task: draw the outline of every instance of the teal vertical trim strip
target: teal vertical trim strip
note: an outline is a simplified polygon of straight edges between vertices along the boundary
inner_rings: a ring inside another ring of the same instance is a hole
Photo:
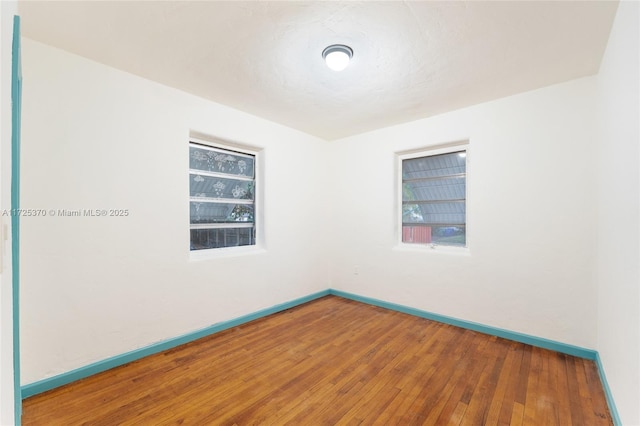
[[[597,352],[595,360],[598,370],[601,382],[604,389],[605,395],[611,416],[615,426],[622,426],[623,424],[621,420],[610,388],[607,381],[604,368],[599,354]]]
[[[20,154],[22,87],[21,52],[20,33],[20,16],[14,16],[13,25],[12,58],[12,87],[11,91],[12,101],[12,126],[11,161],[11,208],[14,212],[20,208]],[[22,408],[20,362],[19,287],[20,280],[19,257],[19,240],[20,216],[14,213],[11,217],[12,243],[12,278],[13,310],[13,352],[15,419],[16,424],[21,424]]]
[[[331,289],[330,293],[337,296],[400,312],[447,324],[523,343],[595,361],[597,353],[596,351],[537,337],[502,329],[484,325],[447,316],[436,314],[405,306],[371,298],[345,292],[337,290]]]
[[[22,389],[22,397],[26,398],[90,376],[169,349],[176,347],[221,331],[241,325],[246,323],[317,299],[329,295],[329,289],[264,309],[238,318],[216,324],[200,330],[154,344],[119,355],[46,379],[26,385]]]

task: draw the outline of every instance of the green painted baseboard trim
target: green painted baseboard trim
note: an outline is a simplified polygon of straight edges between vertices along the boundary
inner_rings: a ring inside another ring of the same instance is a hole
[[[596,364],[610,412],[614,425],[618,426],[622,425],[611,391],[608,385],[601,360],[597,351],[579,347],[542,338],[497,328],[455,318],[423,311],[413,308],[380,300],[345,292],[339,290],[331,289],[330,294],[352,300],[396,311],[471,330],[527,344],[586,359],[593,360]]]
[[[22,386],[22,398],[26,398],[64,385],[125,364],[190,342],[233,327],[303,304],[330,294],[329,289],[280,304],[234,319],[215,324],[206,328],[174,338],[170,339],[87,365],[71,371]]]
[[[22,397],[26,398],[110,369],[175,347],[198,339],[308,302],[328,295],[332,295],[360,302],[467,329],[579,357],[595,361],[603,386],[613,421],[616,426],[622,425],[613,398],[611,391],[607,383],[599,355],[596,351],[537,337],[432,313],[397,304],[333,289],[329,289],[264,309],[235,319],[216,324],[200,330],[106,359],[59,375],[26,385],[22,387]]]
[[[596,351],[533,336],[476,323],[442,315],[432,313],[414,308],[367,297],[332,289],[331,288],[330,293],[337,296],[384,308],[455,326],[523,343],[591,360],[595,360],[597,353]]]
[[[604,389],[605,395],[607,402],[612,418],[613,422],[615,426],[622,426],[622,422],[619,416],[611,390],[608,384],[602,363],[599,355],[597,352],[595,360],[597,366],[600,379]]]

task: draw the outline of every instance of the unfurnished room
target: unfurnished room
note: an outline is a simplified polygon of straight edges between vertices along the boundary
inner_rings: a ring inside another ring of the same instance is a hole
[[[0,1],[0,213],[0,425],[640,425],[640,2],[628,1],[42,1]]]

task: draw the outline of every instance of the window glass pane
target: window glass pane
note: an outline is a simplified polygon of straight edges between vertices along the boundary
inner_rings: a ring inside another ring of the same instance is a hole
[[[191,229],[191,250],[195,250],[250,245],[254,244],[254,228],[217,228],[215,229]]]
[[[189,170],[190,222],[193,229],[190,229],[190,250],[197,250],[250,245],[255,245],[255,166],[255,155],[249,154],[212,146],[204,143],[189,142]]]
[[[466,246],[466,149],[449,153],[432,155],[402,160],[402,241],[407,243],[449,245],[460,246]]]
[[[213,198],[242,199],[252,200],[254,197],[254,182],[216,177],[197,175],[190,175],[190,197],[197,197]]]
[[[458,174],[466,173],[466,158],[462,155],[464,151],[452,153],[402,160],[403,179],[409,179],[448,176]]]
[[[466,228],[462,226],[423,226],[403,225],[402,241],[405,243],[424,244],[435,244],[461,246],[466,246]]]
[[[227,151],[201,147],[193,144],[190,146],[189,165],[190,169],[194,169],[211,172],[251,177],[254,176],[254,156],[238,154],[231,151]]]
[[[437,227],[431,227],[432,239],[432,243],[447,245],[466,246],[466,227],[444,226]]]
[[[224,223],[247,222],[252,223],[254,220],[254,206],[250,204],[220,203],[204,202],[190,202],[190,224],[220,223]]]
[[[465,224],[466,210],[466,202],[439,202],[437,203],[411,204],[404,204],[402,213],[403,217],[402,219],[403,223],[421,223],[439,225],[445,224],[460,225]]]
[[[403,201],[411,201],[450,200],[458,200],[465,199],[466,193],[465,176],[460,176],[456,177],[441,178],[403,182]]]

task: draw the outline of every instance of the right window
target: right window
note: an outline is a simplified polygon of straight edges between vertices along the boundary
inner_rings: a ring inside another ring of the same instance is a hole
[[[458,146],[448,149],[441,149],[402,156],[402,204],[401,208],[402,224],[402,243],[466,247],[467,243],[466,222],[466,202],[467,148]]]

